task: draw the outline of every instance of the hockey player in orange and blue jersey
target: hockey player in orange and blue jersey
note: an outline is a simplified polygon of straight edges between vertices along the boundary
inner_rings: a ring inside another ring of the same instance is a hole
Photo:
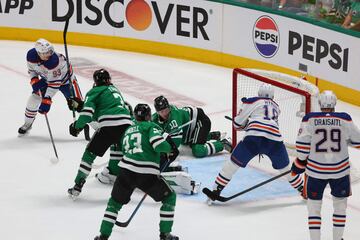
[[[360,131],[353,123],[349,114],[342,112],[335,112],[336,96],[330,91],[325,91],[320,94],[319,100],[321,112],[312,112],[304,116],[302,122],[297,139],[296,145],[298,157],[294,162],[292,168],[292,172],[299,174],[305,172],[304,196],[308,198],[307,202],[308,212],[308,223],[311,240],[320,240],[321,236],[321,212],[322,200],[325,187],[329,184],[333,198],[333,205],[334,209],[333,218],[333,240],[342,240],[346,219],[347,198],[351,195],[350,180],[350,165],[349,161],[348,144],[360,149]]]
[[[230,159],[226,161],[222,169],[216,178],[212,196],[219,196],[224,187],[227,185],[239,167],[245,168],[251,159],[260,154],[265,154],[270,158],[273,168],[283,173],[290,170],[289,158],[278,126],[278,117],[280,113],[280,109],[277,103],[273,100],[274,96],[274,89],[272,85],[268,84],[262,84],[258,91],[258,97],[246,98],[241,99],[243,103],[240,110],[233,123],[236,129],[245,131],[245,135],[243,140],[237,144],[232,153]],[[287,175],[288,180],[292,186],[300,192],[303,190],[303,182],[300,175]],[[208,199],[209,204],[216,199]]]
[[[25,112],[25,123],[17,130],[20,136],[28,133],[31,128],[36,116],[38,112],[45,115],[50,109],[52,103],[52,99],[59,90],[60,90],[66,99],[68,100],[72,97],[82,100],[82,96],[75,75],[73,74],[71,66],[69,71],[67,64],[66,59],[62,54],[55,52],[53,45],[45,39],[40,39],[35,42],[35,47],[31,49],[27,52],[27,62],[28,72],[30,76],[30,82],[33,91],[28,100]],[[71,80],[71,85],[69,85]]]

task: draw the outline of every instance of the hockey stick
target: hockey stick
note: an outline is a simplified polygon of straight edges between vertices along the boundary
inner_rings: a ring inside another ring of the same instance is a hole
[[[228,197],[220,196],[219,196],[215,194],[211,190],[207,188],[203,188],[202,192],[211,199],[214,200],[216,200],[222,202],[226,202],[239,196],[251,191],[264,185],[277,179],[290,173],[292,171],[290,170],[275,176],[252,187],[249,188],[238,193]]]
[[[127,227],[133,218],[144,201],[148,195],[149,194],[145,193],[130,216],[128,220],[124,222],[116,221],[115,224],[120,227]],[[168,160],[163,166],[160,170],[160,173],[164,171],[168,166],[168,165],[172,162]]]
[[[52,133],[49,122],[47,114],[44,114],[46,121],[50,137],[54,151],[56,158],[52,158],[50,159],[53,164],[54,162],[54,164],[58,162],[59,162],[59,160],[56,147],[54,141]]]
[[[74,98],[74,91],[73,93],[74,88],[72,84],[71,75],[69,58],[68,54],[67,43],[67,35],[70,17],[66,20],[63,32],[63,38],[65,53],[66,60],[68,72],[67,71],[69,82],[69,87],[70,97],[73,98]],[[89,128],[87,124],[84,128],[84,132],[85,138],[88,142],[90,139]],[[76,118],[75,109],[72,109],[73,122],[77,121],[76,120]]]
[[[146,192],[130,216],[128,220],[124,222],[116,221],[115,224],[120,227],[127,227],[138,210],[147,196],[148,195]],[[183,124],[172,130],[169,134],[170,135],[177,130],[182,128],[186,126],[191,124],[191,123],[196,120],[194,119],[187,122],[188,123]],[[164,171],[168,166],[171,162],[168,160],[163,166],[160,170],[160,173]]]

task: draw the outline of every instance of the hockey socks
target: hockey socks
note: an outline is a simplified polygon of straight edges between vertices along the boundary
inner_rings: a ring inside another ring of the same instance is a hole
[[[240,167],[230,160],[226,160],[224,164],[222,169],[218,175],[215,181],[215,183],[216,185],[221,187],[222,190],[228,183],[237,170]],[[214,189],[214,191],[216,187],[215,185]]]
[[[209,141],[204,144],[196,144],[191,147],[192,148],[192,152],[194,156],[199,158],[209,156],[221,151],[224,149],[224,144],[219,141]]]
[[[108,237],[111,235],[113,227],[115,223],[119,212],[123,205],[116,201],[111,197],[108,202],[101,225],[100,230],[101,235],[104,236]]]
[[[172,192],[162,201],[162,205],[160,209],[160,232],[163,233],[170,233],[172,229],[173,224],[175,207],[176,201],[176,194],[173,192]]]
[[[92,165],[96,157],[97,156],[86,149],[82,157],[82,161],[81,161],[77,175],[75,179],[75,183],[78,184],[79,184],[81,179],[86,179],[90,173],[91,169],[92,169]]]
[[[346,214],[347,202],[347,198],[341,198],[333,197],[333,206],[334,210],[333,219],[333,240],[341,240],[343,235],[346,221]]]
[[[308,223],[310,235],[310,239],[313,240],[320,240],[321,238],[321,210],[322,200],[314,200],[308,199],[307,201],[308,215],[309,213],[308,219]]]

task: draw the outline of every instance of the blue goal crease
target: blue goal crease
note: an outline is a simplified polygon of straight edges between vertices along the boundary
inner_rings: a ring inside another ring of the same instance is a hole
[[[205,157],[207,158],[181,160],[180,165],[188,168],[188,171],[194,181],[201,183],[201,188],[199,193],[195,195],[179,195],[179,197],[191,200],[205,201],[207,197],[202,193],[201,189],[205,187],[212,189],[215,179],[217,176],[223,165],[224,161],[228,159],[228,156],[224,156],[220,155],[221,156]],[[261,187],[260,187],[237,198],[238,200],[245,201],[256,201],[260,200],[294,196],[299,195],[290,185],[285,179],[278,179]],[[271,175],[262,171],[249,167],[245,168],[240,168],[234,175],[230,182],[222,192],[222,195],[227,196],[233,195],[239,192],[255,185],[272,177]]]

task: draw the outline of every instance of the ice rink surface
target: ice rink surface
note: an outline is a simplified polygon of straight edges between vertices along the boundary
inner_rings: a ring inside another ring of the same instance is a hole
[[[48,115],[60,160],[56,165],[50,163],[50,159],[54,156],[44,116],[38,115],[29,136],[18,138],[17,130],[23,123],[25,104],[31,92],[26,64],[26,52],[33,47],[33,42],[0,41],[1,56],[0,61],[0,111],[2,115],[0,127],[0,153],[1,165],[0,190],[0,239],[22,240],[26,239],[47,240],[92,240],[98,233],[103,215],[112,187],[100,184],[93,176],[102,169],[94,169],[84,187],[82,193],[77,201],[70,200],[67,195],[67,189],[72,186],[86,143],[82,135],[76,138],[69,135],[68,127],[72,120],[72,116],[61,93],[57,94]],[[202,107],[212,120],[212,129],[226,132],[230,135],[231,125],[223,116],[231,114],[231,69],[175,59],[118,51],[72,46],[68,48],[83,95],[92,87],[92,72],[101,67],[108,69],[112,75],[114,83],[133,106],[140,102],[148,103],[152,108],[152,102],[155,97],[162,94],[169,98],[170,102],[180,106],[190,104]],[[223,204],[217,204],[209,207],[204,202],[205,197],[202,193],[192,196],[178,196],[173,232],[182,239],[193,240],[199,239],[216,240],[222,239],[271,240],[304,240],[308,238],[306,205],[288,185],[285,179],[280,179],[257,190]],[[128,227],[121,229],[115,226],[111,239],[144,240],[158,239],[159,205],[148,198]],[[190,172],[195,180],[202,182],[202,186],[211,187],[223,161],[230,156],[224,153],[213,157],[202,159],[193,159],[188,150],[183,148],[180,163],[188,167]],[[229,195],[240,191],[272,176],[275,172],[270,169],[269,162],[265,159],[260,162],[254,158],[251,168],[240,169],[223,195]],[[360,239],[360,184],[353,184],[353,195],[349,200],[344,240]],[[322,239],[332,239],[332,202],[328,190],[325,195],[322,212]],[[127,219],[144,193],[137,192],[132,196],[132,201],[121,210],[118,218],[120,222]],[[339,101],[337,110],[349,112],[355,123],[360,127],[360,108]],[[360,152],[350,148],[350,158],[355,168],[360,169]],[[108,159],[108,152],[104,157],[95,160],[95,165],[100,165]],[[63,45],[54,45],[57,51],[63,53]]]

